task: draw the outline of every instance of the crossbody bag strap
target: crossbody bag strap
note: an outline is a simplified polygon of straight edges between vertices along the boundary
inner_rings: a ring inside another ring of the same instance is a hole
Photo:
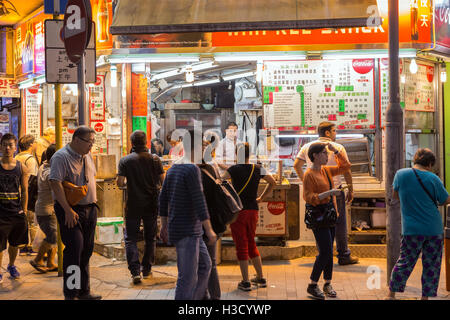
[[[253,163],[252,168],[252,170],[250,175],[247,181],[241,190],[238,194],[239,196],[242,193],[249,183],[253,175],[254,169],[255,169],[255,165]]]
[[[419,182],[419,183],[426,193],[436,206],[437,208],[438,206],[437,201],[432,197],[430,193],[426,188],[421,179],[414,168],[412,168],[413,171]]]
[[[201,171],[203,172],[217,184],[218,184],[218,181],[219,179],[214,178],[207,170],[202,168]]]

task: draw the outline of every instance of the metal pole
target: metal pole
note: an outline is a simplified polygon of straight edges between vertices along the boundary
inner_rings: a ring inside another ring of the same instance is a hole
[[[386,177],[385,182],[386,198],[387,220],[387,282],[389,283],[391,272],[399,256],[401,239],[401,222],[400,205],[399,201],[393,199],[393,192],[392,185],[395,174],[403,165],[404,161],[403,143],[404,139],[403,126],[403,112],[400,105],[399,80],[399,0],[389,0],[389,98],[390,102],[386,114]]]
[[[86,109],[86,105],[85,100],[86,100],[85,85],[85,54],[84,52],[78,64],[78,125],[87,125]]]

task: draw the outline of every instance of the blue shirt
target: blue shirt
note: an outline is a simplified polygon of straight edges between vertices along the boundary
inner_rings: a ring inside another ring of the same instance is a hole
[[[399,194],[402,217],[402,235],[413,235],[434,236],[443,234],[443,225],[441,215],[436,206],[424,190],[420,184],[412,169],[409,168],[398,170],[394,178],[393,187]],[[437,200],[441,205],[448,199],[448,193],[445,188],[439,177],[432,172],[416,170],[424,185],[433,198]]]
[[[175,244],[177,241],[189,236],[200,236],[203,234],[202,225],[202,221],[209,219],[209,215],[202,185],[200,169],[195,164],[174,164],[167,172],[162,188],[159,199],[159,215],[163,217],[168,216],[168,228],[169,242]]]

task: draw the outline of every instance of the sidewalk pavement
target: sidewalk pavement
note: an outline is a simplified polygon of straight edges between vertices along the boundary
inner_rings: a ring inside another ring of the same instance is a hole
[[[239,268],[236,263],[224,263],[218,266],[223,300],[309,300],[306,290],[309,281],[309,277],[315,258],[308,257],[291,260],[263,261],[263,271],[268,283],[267,288],[258,288],[248,292],[244,292],[237,289],[237,285],[241,278]],[[93,292],[100,294],[107,300],[125,300],[129,299],[148,300],[174,300],[177,273],[176,262],[170,262],[165,265],[157,265],[153,267],[153,274],[151,278],[143,280],[142,284],[136,285],[132,284],[126,261],[114,261],[94,253],[91,259],[91,288]],[[387,291],[386,282],[386,259],[372,259],[366,258],[360,259],[360,264],[345,266],[339,266],[335,257],[333,277],[333,286],[338,294],[337,298],[332,300],[382,300],[385,296]],[[16,263],[22,278],[13,281],[6,272],[7,254],[5,254],[2,271],[4,275],[4,280],[0,287],[0,300],[62,300],[62,277],[58,277],[56,272],[40,274],[27,262],[34,257],[26,256],[18,256]],[[408,300],[421,298],[421,261],[419,261],[408,282],[405,293],[396,294],[398,298]],[[450,300],[450,295],[445,286],[445,271],[443,266],[441,274],[438,297],[431,299],[444,300]],[[371,271],[380,268],[379,288],[376,288],[377,282],[377,275]],[[250,266],[250,276],[254,269]],[[321,279],[318,285],[324,284]],[[368,282],[373,288],[369,288]]]

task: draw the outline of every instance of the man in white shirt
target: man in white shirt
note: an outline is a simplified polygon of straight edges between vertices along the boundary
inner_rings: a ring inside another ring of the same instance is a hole
[[[336,197],[339,215],[336,225],[336,244],[338,255],[338,263],[341,265],[345,265],[358,263],[358,258],[351,256],[351,253],[348,247],[346,211],[345,204],[346,200],[350,203],[353,199],[353,189],[351,171],[343,175],[348,187],[347,199],[345,199],[345,193],[342,191],[340,195]],[[343,155],[348,158],[345,148],[341,145],[335,142],[336,138],[336,131],[335,124],[328,122],[321,122],[318,128],[319,139],[304,145],[299,152],[294,163],[294,167],[300,179],[303,181],[304,172],[303,171],[303,166],[306,162],[308,168],[311,166],[311,162],[308,156],[308,151],[311,144],[318,142],[330,143]],[[337,165],[335,155],[330,151],[327,165]],[[333,177],[334,184],[337,188],[342,185],[342,175]]]
[[[235,122],[229,122],[227,126],[226,133],[226,137],[219,142],[215,150],[215,160],[219,167],[222,175],[230,166],[235,165],[236,155],[236,145],[241,142],[237,137],[237,133],[238,127]]]

